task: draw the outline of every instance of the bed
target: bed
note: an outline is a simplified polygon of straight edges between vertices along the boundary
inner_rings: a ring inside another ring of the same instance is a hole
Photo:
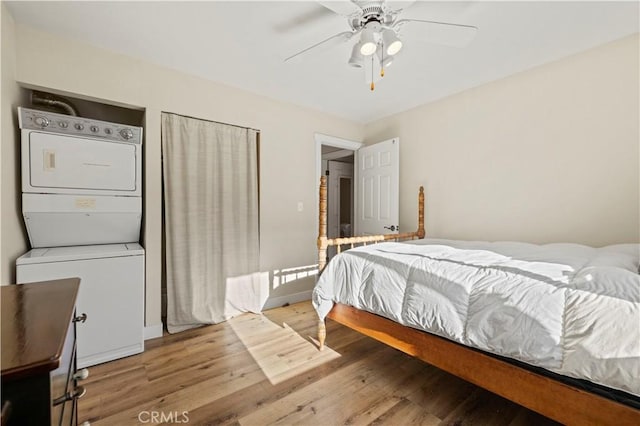
[[[325,338],[324,318],[332,319],[560,422],[568,424],[640,424],[640,306],[639,245],[627,244],[596,249],[575,244],[537,245],[511,242],[495,243],[424,239],[424,196],[421,188],[419,195],[419,231],[398,236],[367,236],[364,242],[377,244],[356,247],[336,256],[326,267],[319,257],[323,271],[314,290],[313,302],[319,316],[319,341],[322,348]],[[353,245],[348,239],[328,239],[323,231],[322,206],[326,191],[321,180],[319,255],[331,245]],[[388,242],[397,238],[411,241]]]

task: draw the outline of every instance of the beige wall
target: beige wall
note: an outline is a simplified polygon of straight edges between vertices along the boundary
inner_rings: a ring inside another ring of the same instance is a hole
[[[639,43],[636,35],[488,84],[484,85],[367,125],[365,140],[370,143],[396,136],[400,136],[401,168],[401,227],[412,230],[416,225],[416,192],[419,185],[425,185],[426,197],[427,234],[433,237],[461,239],[516,240],[535,242],[567,241],[595,245],[640,241],[639,75]]]
[[[547,65],[384,119],[364,126],[325,114],[266,98],[22,26],[15,26],[16,59],[12,58],[13,24],[2,6],[2,250],[0,262],[3,281],[12,276],[14,258],[27,249],[19,212],[19,193],[15,126],[4,124],[21,94],[11,74],[15,63],[15,79],[26,87],[47,88],[79,97],[145,109],[145,208],[144,244],[147,250],[146,324],[151,326],[160,322],[161,223],[160,112],[168,111],[261,129],[261,271],[266,272],[315,264],[316,230],[314,132],[372,142],[394,136],[401,137],[401,226],[406,229],[415,227],[416,188],[424,183],[427,196],[427,230],[430,236],[471,239],[581,242],[595,245],[639,240],[638,38],[629,38]],[[272,298],[310,290],[313,278],[290,282],[271,291]],[[297,201],[304,202],[304,212],[297,213]]]
[[[16,29],[17,51],[17,81],[26,87],[50,88],[62,94],[145,108],[144,183],[145,226],[143,232],[147,258],[146,275],[146,325],[152,325],[160,323],[161,289],[161,187],[160,116],[162,111],[171,112],[261,129],[260,174],[261,200],[261,273],[316,264],[315,154],[314,132],[333,134],[352,139],[362,139],[364,130],[362,125],[312,110],[273,100],[121,55],[18,25]],[[315,283],[312,276],[279,286],[270,293],[273,298],[309,291]],[[303,201],[305,211],[297,212],[297,201]],[[9,261],[3,257],[3,265]]]
[[[23,103],[21,91],[15,80],[16,59],[15,54],[15,26],[13,20],[4,3],[0,4],[1,26],[1,82],[0,90],[1,94],[0,117],[1,140],[0,149],[0,194],[1,212],[0,235],[0,284],[5,285],[15,282],[15,259],[26,251],[27,247],[26,233],[23,226],[19,202],[20,190],[19,167],[19,143],[16,113],[16,107]]]

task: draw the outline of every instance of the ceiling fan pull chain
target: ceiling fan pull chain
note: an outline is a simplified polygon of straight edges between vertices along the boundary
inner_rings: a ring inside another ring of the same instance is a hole
[[[384,53],[385,51],[384,46],[384,42],[381,42],[382,51],[381,56],[380,63],[381,67],[380,76],[383,77],[384,77],[385,74],[384,69]]]
[[[374,91],[375,87],[374,80],[374,69],[373,71],[374,65],[374,60],[373,56],[375,56],[376,55],[371,55],[371,63],[372,61],[371,68],[371,76],[372,74],[370,89],[372,91]]]

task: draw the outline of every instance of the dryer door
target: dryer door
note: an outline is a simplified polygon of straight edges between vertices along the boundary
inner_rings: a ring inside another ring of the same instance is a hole
[[[139,164],[137,149],[139,145],[55,134],[35,132],[29,132],[28,147],[23,146],[23,166],[27,166],[27,172],[23,177],[23,192],[70,193],[105,193],[123,195],[136,195],[140,193],[139,182],[137,178]],[[28,157],[24,158],[25,153]]]

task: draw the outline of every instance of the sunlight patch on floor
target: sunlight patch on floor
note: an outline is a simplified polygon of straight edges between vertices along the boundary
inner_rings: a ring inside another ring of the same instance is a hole
[[[339,357],[340,354],[325,346],[324,350],[319,351],[315,340],[310,336],[302,336],[292,329],[285,323],[281,326],[274,323],[264,316],[256,314],[246,314],[227,321],[271,383],[274,385],[286,380]]]

